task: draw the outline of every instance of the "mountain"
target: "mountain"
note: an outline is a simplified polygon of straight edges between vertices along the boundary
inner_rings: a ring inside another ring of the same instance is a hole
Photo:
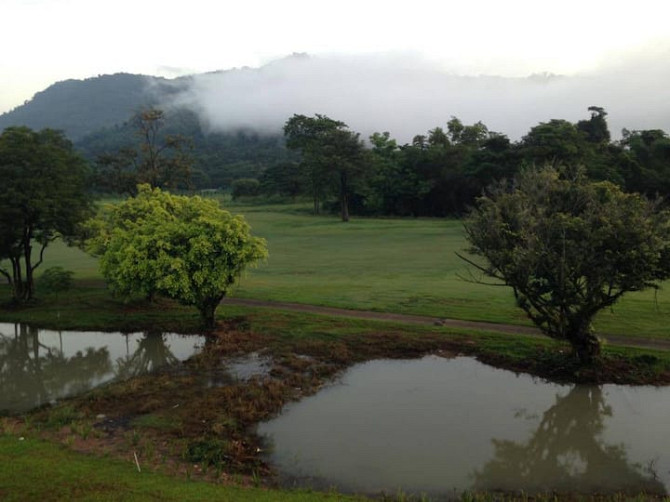
[[[0,115],[0,130],[10,126],[24,125],[37,130],[48,127],[64,131],[68,137],[75,142],[86,135],[127,121],[135,111],[144,106],[156,105],[172,93],[178,92],[184,88],[186,79],[167,80],[163,78],[123,73],[111,75],[104,75],[83,80],[68,80],[56,83],[36,94],[32,99],[10,111]]]
[[[139,140],[130,120],[139,109],[152,106],[166,109],[165,122],[161,134],[181,135],[190,139],[194,147],[193,182],[196,188],[225,187],[237,178],[258,177],[268,167],[295,157],[285,149],[280,131],[259,135],[250,129],[219,132],[204,129],[196,113],[182,106],[174,105],[174,98],[187,91],[192,77],[182,77],[172,80],[149,76],[121,73],[78,80],[68,80],[56,83],[35,95],[31,100],[9,112],[0,115],[0,130],[10,126],[27,126],[35,130],[50,128],[62,130],[80,152],[94,164],[100,154],[113,154],[122,149],[136,147]]]

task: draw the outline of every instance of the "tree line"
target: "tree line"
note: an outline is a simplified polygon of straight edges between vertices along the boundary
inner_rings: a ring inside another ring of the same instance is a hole
[[[503,179],[511,179],[527,166],[585,166],[587,178],[596,181],[610,181],[628,192],[636,192],[652,197],[670,195],[670,137],[662,130],[623,131],[623,139],[612,141],[606,119],[607,111],[594,105],[588,109],[591,117],[574,123],[558,118],[534,126],[521,140],[513,142],[505,134],[491,131],[481,121],[469,125],[452,116],[445,128],[437,127],[414,137],[411,143],[401,145],[386,132],[375,133],[365,142],[342,122],[323,115],[308,116],[295,115],[286,122],[284,129],[287,147],[301,154],[299,161],[278,163],[265,170],[258,179],[242,179],[233,184],[233,193],[238,196],[251,195],[296,197],[308,197],[313,201],[315,213],[325,210],[339,210],[345,220],[349,213],[364,215],[429,216],[440,217],[464,214],[486,187]]]
[[[401,147],[386,133],[374,133],[367,144],[344,123],[322,115],[293,115],[284,126],[287,148],[301,153],[299,163],[280,163],[249,188],[294,196],[311,196],[315,213],[336,206],[345,223],[352,213],[430,216],[460,214],[472,207],[464,226],[470,255],[484,260],[462,257],[482,273],[511,287],[519,307],[548,336],[569,341],[579,362],[588,364],[600,355],[600,344],[591,323],[598,312],[615,304],[624,293],[659,287],[670,275],[670,211],[658,195],[669,195],[670,138],[661,130],[624,131],[621,141],[612,142],[602,107],[590,107],[591,118],[574,123],[557,119],[535,126],[516,144],[479,122],[468,126],[456,118]],[[214,327],[216,307],[245,268],[267,257],[265,240],[252,236],[244,219],[221,209],[217,201],[168,193],[189,182],[191,166],[183,137],[161,136],[163,112],[148,109],[136,117],[138,147],[98,161],[108,169],[106,176],[118,192],[131,195],[126,201],[94,214],[87,165],[62,133],[47,129],[37,132],[25,127],[9,127],[0,136],[0,172],[4,185],[0,195],[0,274],[9,282],[13,303],[26,303],[34,298],[34,274],[49,243],[56,239],[77,240],[89,253],[100,257],[101,271],[113,291],[124,297],[162,295],[196,307],[205,326]]]

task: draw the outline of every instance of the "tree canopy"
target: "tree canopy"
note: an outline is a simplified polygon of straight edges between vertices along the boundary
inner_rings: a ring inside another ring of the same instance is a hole
[[[138,187],[138,194],[118,205],[109,207],[102,215],[89,224],[94,236],[87,241],[87,250],[100,258],[101,271],[115,293],[127,296],[138,294],[148,297],[158,294],[175,299],[184,304],[194,306],[199,310],[204,324],[209,328],[215,324],[215,309],[244,269],[267,256],[265,240],[251,236],[250,227],[241,216],[235,216],[220,208],[217,201],[197,197],[176,196],[145,184]]]
[[[86,189],[88,171],[86,163],[73,149],[72,144],[59,132],[47,129],[37,132],[25,127],[9,127],[0,136],[0,177],[2,184],[0,195],[0,260],[8,260],[0,264],[0,273],[10,282],[14,301],[20,302],[30,300],[34,294],[34,271],[42,263],[45,249],[51,241],[59,237],[69,238],[75,234],[79,223],[89,216],[91,205]]]
[[[593,318],[600,311],[615,304],[625,293],[658,286],[659,282],[670,277],[670,215],[639,194],[627,194],[610,182],[589,182],[581,172],[572,173],[551,168],[527,169],[511,185],[502,183],[480,198],[465,225],[466,236],[471,246],[469,252],[484,259],[484,264],[464,258],[489,277],[495,278],[512,287],[517,303],[543,332],[551,337],[569,341],[580,361],[588,362],[599,354],[600,344],[592,329]]]
[[[342,221],[349,221],[349,200],[351,193],[351,185],[365,168],[365,148],[357,133],[349,131],[345,123],[331,119],[326,116],[317,114],[314,118],[296,114],[285,123],[284,130],[288,148],[301,150],[303,156],[302,165],[310,182],[315,210],[318,214],[320,200],[332,185],[337,186]]]
[[[121,148],[117,153],[106,153],[98,157],[98,184],[102,187],[118,193],[134,194],[138,184],[146,183],[153,187],[173,188],[189,187],[192,161],[189,141],[182,135],[163,134],[165,116],[163,111],[155,108],[146,108],[135,114],[131,120],[138,142],[137,146]]]

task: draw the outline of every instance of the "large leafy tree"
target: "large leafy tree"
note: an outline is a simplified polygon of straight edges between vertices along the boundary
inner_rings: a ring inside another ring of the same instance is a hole
[[[353,183],[363,172],[366,162],[366,151],[358,133],[350,132],[345,123],[331,119],[326,116],[317,114],[314,118],[296,114],[285,123],[284,130],[288,148],[301,151],[303,158],[302,163],[312,189],[315,213],[318,213],[320,199],[328,192],[328,187],[333,185],[337,187],[342,221],[349,221],[349,200]]]
[[[6,128],[0,137],[0,178],[2,182],[0,193],[0,261],[0,274],[7,279],[11,287],[14,301],[19,302],[30,300],[34,295],[34,272],[43,261],[45,250],[50,242],[59,237],[68,238],[75,234],[78,224],[90,215],[90,199],[85,189],[88,172],[86,163],[74,150],[71,143],[59,132],[48,129],[37,132],[25,127]]]
[[[159,294],[175,299],[184,304],[195,306],[200,312],[204,325],[211,328],[215,323],[215,309],[246,267],[264,258],[267,254],[264,240],[251,235],[249,226],[241,216],[235,216],[220,208],[217,201],[196,197],[176,196],[145,184],[138,187],[138,194],[118,205],[109,207],[101,216],[89,223],[94,235],[87,242],[87,248],[92,254],[100,256],[101,271],[115,292],[124,296],[139,294],[148,297]]]
[[[592,329],[592,321],[599,311],[613,305],[625,293],[658,286],[660,281],[670,277],[670,217],[654,203],[637,194],[627,194],[609,182],[589,182],[579,172],[567,178],[554,168],[524,171],[513,184],[500,184],[487,195],[480,198],[465,225],[466,236],[471,245],[470,252],[483,258],[483,262],[464,258],[489,277],[495,278],[512,287],[518,304],[544,333],[554,338],[568,340],[580,362],[589,362],[600,353],[600,344]]]

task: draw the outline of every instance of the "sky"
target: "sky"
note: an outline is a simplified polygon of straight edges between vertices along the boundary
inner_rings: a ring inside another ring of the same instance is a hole
[[[626,86],[634,85],[629,65],[644,78],[659,79],[668,75],[670,36],[667,26],[670,4],[667,0],[580,0],[544,1],[538,0],[414,1],[340,0],[336,2],[249,0],[242,2],[199,0],[2,0],[0,42],[3,49],[0,61],[0,112],[8,111],[55,82],[71,78],[81,79],[109,73],[126,72],[169,77],[243,67],[259,67],[293,53],[307,53],[325,61],[348,62],[349,84],[356,84],[355,65],[380,62],[403,67],[407,72],[417,68],[447,75],[494,75],[520,77],[546,72],[583,78],[602,72],[626,77]],[[645,81],[644,93],[655,90]],[[652,82],[660,88],[668,82]]]

